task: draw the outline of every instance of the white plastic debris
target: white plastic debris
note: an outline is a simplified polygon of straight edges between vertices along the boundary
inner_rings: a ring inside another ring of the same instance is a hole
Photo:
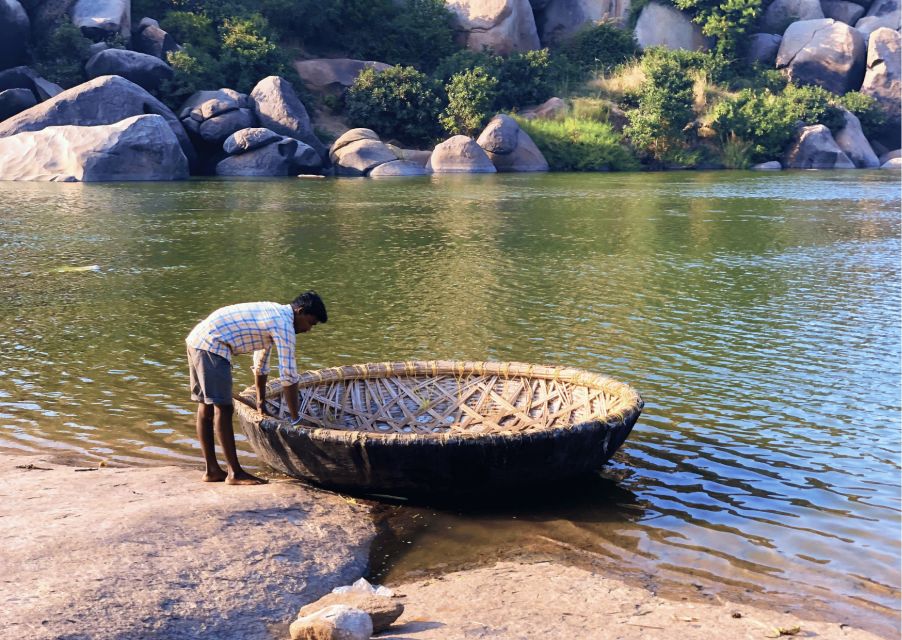
[[[394,596],[392,590],[380,585],[373,585],[364,578],[361,577],[351,585],[337,587],[332,590],[333,593],[360,593],[388,597]]]

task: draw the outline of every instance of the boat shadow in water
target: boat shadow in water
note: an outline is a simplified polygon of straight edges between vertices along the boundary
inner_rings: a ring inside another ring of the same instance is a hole
[[[638,553],[635,521],[640,520],[645,509],[635,494],[622,486],[615,470],[608,468],[602,472],[586,474],[562,481],[504,494],[495,492],[487,495],[400,502],[383,496],[373,509],[379,532],[371,547],[368,577],[372,582],[395,583],[514,560],[537,561],[552,559],[582,566],[615,563],[625,555]]]

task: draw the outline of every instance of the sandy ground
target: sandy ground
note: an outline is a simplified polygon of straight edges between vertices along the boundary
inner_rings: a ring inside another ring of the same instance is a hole
[[[639,640],[709,640],[716,637],[737,640],[781,637],[779,629],[789,632],[798,629],[795,638],[874,640],[879,636],[838,623],[807,621],[792,615],[723,602],[672,601],[659,598],[647,590],[577,568],[546,562],[531,564],[505,562],[489,567],[449,574],[442,577],[403,584],[392,589],[407,596],[405,612],[393,628],[377,636],[384,640],[452,640],[478,638],[514,640]]]
[[[0,455],[0,639],[114,640],[203,638],[257,640],[288,637],[287,628],[299,608],[339,585],[351,583],[365,572],[369,548],[376,534],[368,505],[288,480],[252,488],[199,483],[199,471],[170,467],[116,469],[59,465],[45,457]],[[806,621],[788,614],[726,603],[663,600],[647,590],[579,568],[549,562],[503,563],[391,587],[406,596],[406,611],[391,629],[378,637],[388,640],[451,640],[469,638],[567,640],[677,638],[681,640],[727,637],[733,639],[778,637],[778,629],[797,630],[797,638],[872,640],[879,636],[837,623]]]

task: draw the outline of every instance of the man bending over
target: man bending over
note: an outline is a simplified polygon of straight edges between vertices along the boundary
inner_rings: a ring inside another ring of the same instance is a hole
[[[298,376],[295,354],[296,334],[305,333],[317,324],[327,322],[327,313],[322,299],[313,291],[306,291],[289,304],[265,302],[235,304],[218,309],[194,327],[186,340],[192,401],[198,402],[196,427],[205,463],[204,481],[237,485],[258,484],[267,482],[243,470],[238,462],[232,422],[233,418],[231,362],[232,354],[253,353],[253,367],[257,397],[257,410],[263,414],[270,353],[274,344],[277,348],[283,395],[293,421],[298,419]],[[214,431],[225,456],[227,472],[220,467],[216,458],[214,444]]]

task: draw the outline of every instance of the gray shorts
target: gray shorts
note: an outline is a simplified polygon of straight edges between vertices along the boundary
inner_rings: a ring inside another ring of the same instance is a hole
[[[188,347],[187,352],[189,367],[189,381],[192,400],[201,403],[219,405],[232,405],[232,378],[230,361],[223,357],[208,351]]]

